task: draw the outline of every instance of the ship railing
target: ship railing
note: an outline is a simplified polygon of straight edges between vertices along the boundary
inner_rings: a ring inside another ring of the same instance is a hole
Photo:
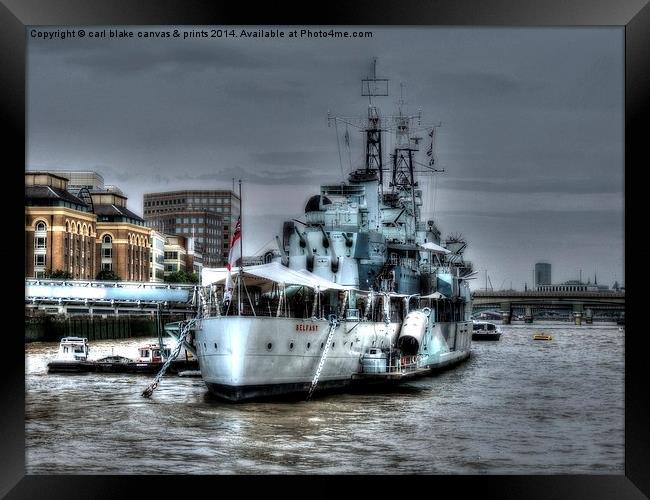
[[[416,355],[411,355],[409,356],[402,356],[389,359],[389,363],[387,367],[387,373],[406,373],[415,372],[419,368],[419,364],[420,356]]]

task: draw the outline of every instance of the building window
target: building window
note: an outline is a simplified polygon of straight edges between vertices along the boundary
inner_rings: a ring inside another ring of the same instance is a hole
[[[36,224],[36,226],[35,230],[38,232],[46,231],[46,225],[44,222],[40,221]]]
[[[35,267],[44,267],[46,264],[46,255],[44,254],[36,254],[34,257],[34,263]]]
[[[102,237],[101,251],[102,263],[102,270],[112,270],[112,237],[107,234]]]
[[[38,249],[45,249],[46,247],[46,238],[44,237],[40,237],[40,236],[35,238],[35,248]]]

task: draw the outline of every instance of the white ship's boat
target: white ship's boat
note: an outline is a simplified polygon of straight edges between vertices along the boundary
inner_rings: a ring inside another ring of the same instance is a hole
[[[56,361],[75,362],[86,361],[88,357],[89,349],[88,339],[80,337],[64,337],[60,340],[59,349],[57,355]]]
[[[473,329],[472,340],[499,340],[502,332],[498,325],[494,323],[487,321],[477,320],[473,320]]]
[[[462,259],[466,244],[458,234],[443,239],[433,220],[422,220],[423,199],[434,194],[421,191],[417,178],[437,172],[431,159],[427,166],[415,161],[420,139],[414,124],[420,116],[407,116],[400,107],[398,114],[384,123],[371,97],[385,94],[376,90],[388,81],[374,77],[363,80],[364,94],[371,99],[365,124],[365,164],[350,172],[347,183],[325,185],[306,203],[304,221],[285,221],[276,259],[263,265],[232,268],[233,289],[229,292],[226,273],[204,271],[199,312],[186,345],[195,349],[204,381],[212,394],[234,401],[292,394],[309,397],[315,392],[343,388],[353,384],[394,383],[453,365],[469,358],[472,332],[471,297],[467,281],[472,273],[471,264]],[[386,166],[382,153],[383,134],[393,130],[395,147]],[[168,332],[178,337],[182,327],[168,324]],[[430,140],[433,148],[433,128],[428,128]]]
[[[88,338],[78,337],[63,337],[60,341],[59,347],[56,358],[52,361],[48,363],[48,373],[65,372],[76,372],[85,371],[88,364],[87,360],[89,352]]]

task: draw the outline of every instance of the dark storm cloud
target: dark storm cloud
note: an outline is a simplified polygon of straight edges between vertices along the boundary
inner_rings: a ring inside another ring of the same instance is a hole
[[[224,87],[225,92],[230,96],[247,100],[256,99],[274,99],[301,98],[307,97],[307,93],[303,86],[294,82],[270,82],[250,80],[229,84]]]
[[[327,152],[307,151],[278,151],[274,152],[256,153],[251,155],[253,161],[258,163],[281,166],[313,166],[322,160],[331,158],[331,153]]]
[[[274,185],[303,184],[307,178],[312,182],[326,182],[331,175],[328,171],[319,173],[312,167],[306,166],[301,168],[292,167],[294,168],[278,167],[273,169],[258,167],[243,167],[220,169],[207,173],[197,175],[186,173],[175,176],[175,179],[185,181],[214,181],[218,179],[241,179],[247,182],[266,185]]]
[[[514,76],[495,73],[468,71],[462,72],[435,72],[430,79],[429,83],[435,86],[439,86],[458,93],[461,93],[471,98],[483,98],[487,96],[502,95],[507,95],[522,92],[526,90],[532,90],[541,86],[540,84],[528,83],[522,81]]]
[[[84,69],[101,77],[116,77],[150,72],[205,71],[213,70],[218,71],[247,68],[260,69],[270,66],[268,58],[261,57],[257,54],[249,51],[244,51],[236,47],[212,47],[188,42],[181,46],[171,43],[136,40],[126,41],[105,40],[93,41],[87,39],[65,50],[55,50],[54,44],[42,43],[34,44],[34,55],[39,56],[56,57],[64,64]],[[125,48],[130,46],[133,50],[126,57]]]
[[[612,182],[609,178],[595,178],[587,176],[580,178],[532,178],[528,177],[518,178],[492,179],[488,178],[476,179],[445,179],[443,187],[450,189],[476,192],[481,191],[497,193],[546,193],[550,194],[557,193],[620,193],[622,188],[621,183]]]

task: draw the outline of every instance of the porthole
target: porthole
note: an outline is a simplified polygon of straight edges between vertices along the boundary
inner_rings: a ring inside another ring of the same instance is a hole
[[[311,345],[310,342],[308,342],[306,347],[308,348],[306,349],[309,349]]]
[[[293,350],[294,346],[294,343],[292,342],[290,342],[289,346],[289,350]]]
[[[218,344],[216,343],[214,343],[214,346],[215,350],[218,349]]]
[[[267,347],[267,350],[271,351],[273,346],[272,343],[269,342],[266,347]]]
[[[335,342],[332,342],[331,348],[334,349],[335,345]]]
[[[207,349],[206,343],[204,341],[203,345],[204,349]]]
[[[324,347],[324,343],[321,343],[321,344],[320,348],[323,349]]]

